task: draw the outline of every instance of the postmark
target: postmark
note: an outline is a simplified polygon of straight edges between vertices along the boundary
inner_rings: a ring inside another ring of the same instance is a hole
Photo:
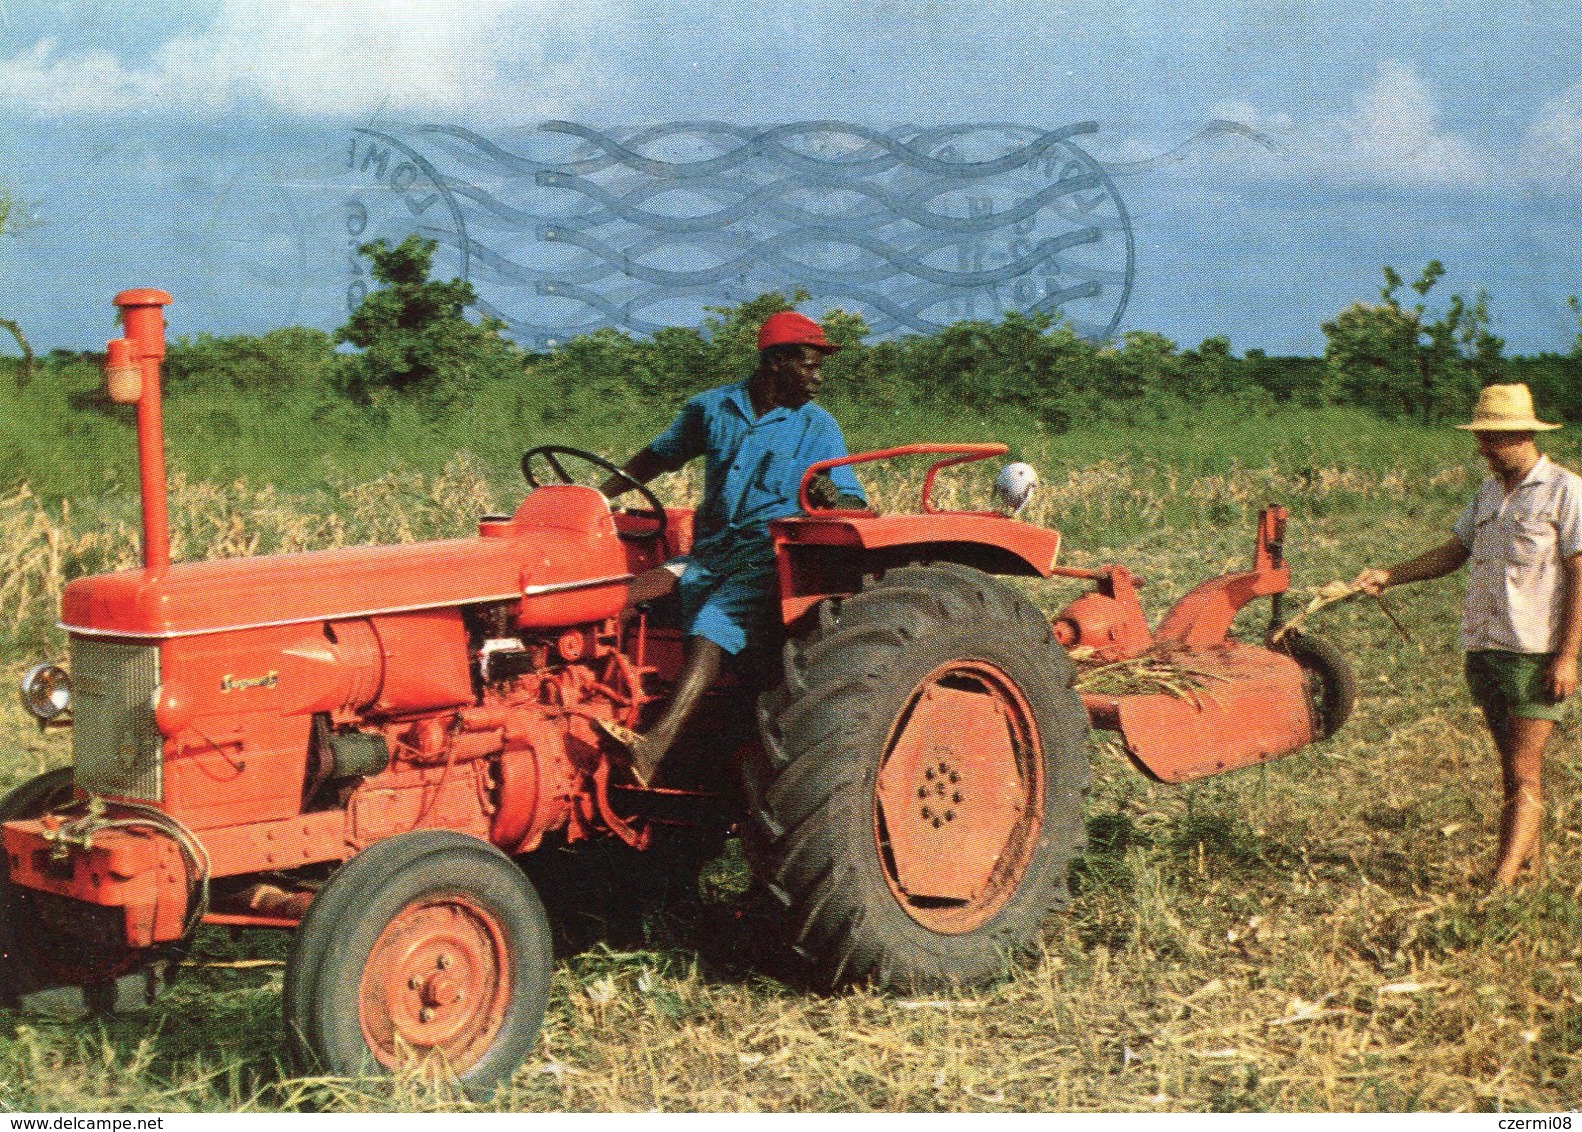
[[[845,121],[809,121],[762,127],[687,120],[617,131],[553,120],[516,135],[490,137],[464,126],[372,123],[346,131],[329,150],[295,168],[244,168],[218,194],[203,264],[211,292],[248,286],[271,326],[303,321],[329,328],[344,322],[375,284],[359,248],[377,238],[393,245],[413,231],[437,241],[433,274],[472,282],[479,312],[501,319],[519,343],[540,351],[603,328],[647,336],[666,326],[700,325],[711,310],[771,292],[806,291],[815,310],[838,308],[861,314],[875,339],[937,331],[955,321],[1043,313],[1062,320],[1083,337],[1102,342],[1118,334],[1137,280],[1136,242],[1118,179],[1146,172],[1215,131],[1201,131],[1157,160],[1107,167],[1085,148],[1100,128],[1091,120],[1049,129],[1011,122],[875,129]]]
[[[502,319],[523,344],[548,349],[575,335],[609,327],[645,335],[668,325],[698,325],[711,307],[740,303],[768,291],[806,290],[816,308],[838,307],[861,314],[876,337],[932,332],[956,320],[1041,311],[1064,318],[1084,336],[1103,339],[1116,333],[1134,282],[1135,258],[1129,215],[1111,177],[1076,142],[1098,126],[1082,122],[1052,130],[1002,124],[878,130],[845,122],[818,121],[754,128],[711,122],[674,122],[620,132],[551,121],[521,139],[492,139],[458,125],[386,132],[384,140],[446,192],[458,245],[458,264],[479,293],[479,309]],[[366,139],[356,165],[368,165]]]

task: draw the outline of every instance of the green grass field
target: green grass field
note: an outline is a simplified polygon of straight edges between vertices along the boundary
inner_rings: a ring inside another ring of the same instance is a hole
[[[1499,802],[1497,758],[1461,686],[1454,634],[1461,586],[1453,580],[1393,592],[1392,604],[1415,638],[1406,643],[1371,604],[1351,603],[1317,615],[1313,626],[1350,654],[1363,687],[1353,721],[1336,737],[1275,764],[1179,788],[1149,783],[1103,733],[1093,733],[1088,853],[1077,868],[1071,909],[1048,923],[1039,961],[988,990],[916,1000],[862,990],[822,996],[795,985],[745,891],[745,869],[734,850],[706,873],[702,906],[562,958],[540,1046],[494,1107],[511,1110],[1143,1110],[1562,1110],[1582,1104],[1582,913],[1582,754],[1575,723],[1561,731],[1548,767],[1545,839],[1539,875],[1506,897],[1481,905],[1481,876],[1492,860]],[[1063,531],[1067,563],[1123,562],[1150,581],[1142,599],[1155,616],[1203,577],[1246,565],[1257,510],[1268,501],[1291,507],[1290,555],[1298,591],[1437,543],[1483,473],[1464,434],[1391,425],[1346,410],[1244,412],[1232,406],[1051,436],[1006,417],[931,421],[920,411],[887,416],[836,404],[853,449],[916,439],[1006,439],[1047,481],[1030,518]],[[243,419],[229,445],[213,445],[173,402],[170,419],[178,556],[216,556],[468,533],[478,514],[519,496],[514,461],[527,443],[580,443],[621,461],[664,421],[641,419],[549,428],[404,421],[320,448],[289,411]],[[279,1060],[282,935],[201,934],[181,980],[151,1007],[103,1021],[0,1012],[0,1109],[19,1110],[451,1109],[465,1107],[446,1089],[422,1083],[292,1079]],[[38,482],[0,497],[0,675],[12,683],[27,664],[62,653],[52,607],[64,579],[136,560],[136,513],[128,428],[69,416],[54,435],[33,417]],[[0,698],[0,787],[70,760],[66,736],[38,734],[10,696]],[[914,491],[897,472],[868,477],[881,507],[901,509]],[[1030,592],[1050,612],[1081,592],[1077,583],[1038,583]],[[672,502],[690,499],[696,482],[678,475],[659,485]],[[1562,434],[1549,450],[1577,467],[1574,444]],[[1266,604],[1246,615],[1245,636],[1261,633]],[[978,499],[983,487],[962,477],[955,498]]]

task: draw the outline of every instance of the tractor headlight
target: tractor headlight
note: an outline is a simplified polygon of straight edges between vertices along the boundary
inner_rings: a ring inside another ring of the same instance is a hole
[[[71,708],[70,679],[68,673],[59,666],[47,663],[35,666],[24,675],[21,682],[21,693],[24,707],[41,722],[50,722]]]

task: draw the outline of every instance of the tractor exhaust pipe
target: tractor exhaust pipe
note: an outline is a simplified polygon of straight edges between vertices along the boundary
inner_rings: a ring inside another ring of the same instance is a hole
[[[158,572],[169,567],[170,547],[163,437],[160,364],[165,355],[165,327],[162,308],[174,300],[165,292],[152,289],[137,289],[120,292],[113,301],[120,310],[125,337],[107,343],[106,386],[112,402],[136,404],[143,531],[143,561],[146,569]]]

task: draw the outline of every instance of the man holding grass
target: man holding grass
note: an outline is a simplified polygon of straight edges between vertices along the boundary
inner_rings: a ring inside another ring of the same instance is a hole
[[[1503,790],[1499,845],[1492,881],[1496,889],[1508,888],[1537,848],[1542,818],[1542,761],[1547,742],[1578,682],[1578,653],[1582,643],[1582,477],[1556,465],[1538,451],[1533,435],[1562,426],[1538,422],[1528,386],[1514,384],[1487,386],[1480,395],[1471,424],[1455,426],[1473,433],[1491,473],[1455,523],[1453,536],[1442,545],[1387,569],[1365,568],[1353,584],[1373,596],[1391,586],[1442,577],[1472,561],[1460,633],[1469,690],[1484,714],[1501,759]]]

